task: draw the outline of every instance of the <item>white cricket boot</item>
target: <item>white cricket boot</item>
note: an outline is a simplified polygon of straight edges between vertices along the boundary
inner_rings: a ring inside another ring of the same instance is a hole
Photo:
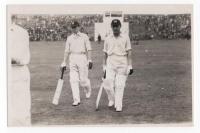
[[[88,91],[86,94],[86,98],[90,98],[91,94],[91,91]]]
[[[114,101],[110,100],[108,104],[108,107],[112,107],[114,105]]]
[[[88,83],[86,87],[84,87],[84,89],[86,96],[87,99],[90,98],[91,94],[91,87],[90,80],[88,80]]]
[[[72,106],[76,106],[80,105],[80,102],[78,101],[74,101],[72,105]]]
[[[90,98],[91,94],[91,86],[89,86],[85,88],[86,97],[87,99]]]
[[[121,112],[122,111],[122,107],[116,107],[116,112]]]

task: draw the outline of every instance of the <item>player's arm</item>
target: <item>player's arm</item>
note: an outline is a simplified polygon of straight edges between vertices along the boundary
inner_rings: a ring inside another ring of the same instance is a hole
[[[16,57],[12,57],[11,59],[11,63],[15,65],[20,65],[18,66],[22,65],[26,65],[29,64],[30,59],[30,55],[29,42],[29,36],[27,31],[24,31],[23,33],[22,31],[21,38],[23,38],[23,41],[21,41],[20,50]]]
[[[128,65],[128,73],[130,76],[133,72],[132,61],[132,51],[130,39],[131,38],[127,37],[126,48],[127,53]]]
[[[129,50],[127,55],[128,61],[128,72],[127,72],[130,76],[134,71],[132,65],[132,52],[133,51]]]
[[[88,68],[91,69],[92,69],[93,63],[92,64],[91,53],[92,53],[90,49],[89,51],[87,51],[88,64]]]
[[[91,56],[92,52],[90,49],[88,52],[87,50],[87,55],[88,61],[92,61],[92,60]]]
[[[30,60],[30,53],[29,40],[29,35],[27,31],[24,33],[26,34],[24,40],[24,50],[23,48],[24,52],[23,50],[24,55],[26,55],[26,58],[25,56],[21,62],[21,64],[25,65],[29,64]]]
[[[127,53],[128,61],[128,66],[132,66],[132,51],[130,50],[129,49]]]
[[[90,41],[88,36],[86,36],[85,39],[85,43],[87,55],[88,63],[88,68],[91,69],[92,69],[93,64],[92,61],[92,50]]]
[[[105,79],[106,77],[106,68],[107,62],[106,64],[108,56],[108,55],[105,51],[104,53],[103,60],[103,74],[104,72],[103,76],[104,74],[103,78]]]
[[[65,62],[66,63],[68,59],[69,53],[70,52],[66,51],[64,53],[64,57],[63,62]]]
[[[67,39],[65,47],[64,55],[63,62],[61,64],[61,68],[66,67],[66,62],[68,61],[68,57],[70,52],[70,43],[69,39]]]
[[[105,74],[107,62],[108,54],[107,55],[108,48],[107,39],[105,39],[103,51],[104,56],[103,54],[103,71]]]
[[[103,61],[103,66],[106,66],[106,61],[108,56],[106,52],[104,52]]]
[[[88,62],[89,61],[93,60],[92,59],[91,56],[92,52],[91,43],[88,36],[85,36],[85,44],[87,55]]]

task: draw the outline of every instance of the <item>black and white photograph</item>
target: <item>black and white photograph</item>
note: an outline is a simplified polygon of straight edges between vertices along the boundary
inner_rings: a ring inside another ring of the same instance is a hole
[[[8,109],[7,114],[9,127],[44,126],[126,126],[149,125],[156,126],[163,125],[168,126],[172,125],[189,126],[193,126],[193,73],[192,69],[193,65],[192,61],[193,33],[193,6],[192,4],[138,5],[131,4],[123,5],[112,5],[103,5],[7,5],[7,16],[7,70],[8,76],[7,105]]]

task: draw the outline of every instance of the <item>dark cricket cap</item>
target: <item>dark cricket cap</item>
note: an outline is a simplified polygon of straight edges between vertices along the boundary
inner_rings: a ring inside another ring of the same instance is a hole
[[[74,28],[79,27],[79,25],[78,21],[72,21],[71,23],[71,27]]]
[[[113,19],[111,23],[111,25],[112,27],[117,26],[121,26],[121,23],[119,19]]]

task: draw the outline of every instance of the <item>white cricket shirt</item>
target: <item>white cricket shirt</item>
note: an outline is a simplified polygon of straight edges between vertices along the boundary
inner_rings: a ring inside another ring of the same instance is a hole
[[[127,55],[127,51],[130,50],[131,50],[131,45],[129,36],[122,34],[121,34],[117,37],[116,38],[113,34],[109,36],[105,39],[104,46],[104,47],[103,51],[109,55],[109,56],[113,54],[116,55],[122,56]]]
[[[74,33],[67,38],[65,49],[65,52],[76,53],[84,53],[90,50],[93,50],[91,49],[91,45],[89,39],[89,38],[86,34],[79,32],[76,34],[74,34]]]
[[[8,33],[9,31],[8,42],[9,46],[10,44],[10,48],[11,60],[12,58],[17,60],[20,61],[20,65],[25,65],[29,64],[30,58],[29,40],[29,36],[27,31],[21,27],[15,24],[12,24],[11,27],[10,26]]]

